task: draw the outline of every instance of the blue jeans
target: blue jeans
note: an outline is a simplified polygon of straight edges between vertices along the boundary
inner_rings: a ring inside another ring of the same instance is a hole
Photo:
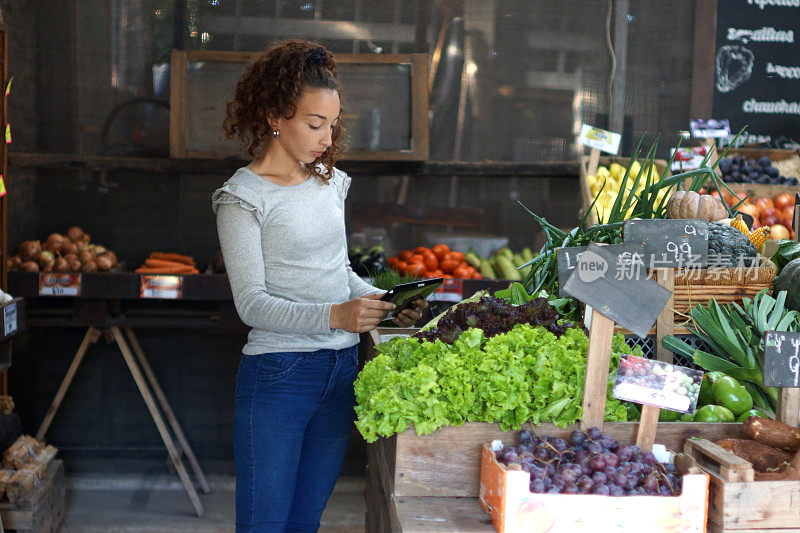
[[[320,518],[339,475],[353,425],[355,400],[353,386],[358,370],[358,345],[342,350],[322,350],[306,353],[269,353],[257,355],[243,355],[238,369],[235,394],[234,443],[236,474],[236,532],[316,532]]]

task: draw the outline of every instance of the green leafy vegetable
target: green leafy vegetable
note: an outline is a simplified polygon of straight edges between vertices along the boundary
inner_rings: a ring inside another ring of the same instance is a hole
[[[410,338],[397,338],[377,346],[378,355],[366,364],[355,382],[357,427],[368,443],[404,431],[412,424],[418,434],[426,434],[446,425],[460,425],[466,422],[498,422],[503,429],[518,428],[523,423],[552,422],[563,427],[578,420],[581,415],[588,338],[582,330],[574,328],[557,337],[540,326],[519,324],[510,331],[487,339],[482,331],[475,328],[467,330],[451,345],[438,340],[431,342]],[[627,421],[627,405],[610,397],[620,353],[642,353],[627,346],[621,334],[614,339],[606,405],[606,421]]]

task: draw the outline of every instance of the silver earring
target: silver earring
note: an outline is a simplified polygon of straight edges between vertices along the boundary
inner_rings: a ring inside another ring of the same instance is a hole
[[[279,130],[275,130],[273,131],[273,135],[275,138],[279,137],[280,133],[280,131]]]

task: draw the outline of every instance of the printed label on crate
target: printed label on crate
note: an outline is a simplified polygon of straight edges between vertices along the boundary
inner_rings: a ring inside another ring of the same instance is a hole
[[[690,414],[695,410],[703,375],[702,371],[635,356],[625,354],[621,356],[612,395],[614,398]]]
[[[709,150],[707,146],[701,146],[697,147],[682,147],[670,150],[670,156],[673,157],[670,169],[674,172],[681,172],[699,169],[707,155]]]
[[[461,279],[445,279],[442,284],[429,298],[430,301],[445,302],[458,302],[462,301],[462,291],[463,287]]]
[[[165,275],[142,275],[140,278],[140,298],[165,299],[180,299],[182,295],[183,276]]]
[[[800,387],[800,332],[770,331],[765,333],[764,340],[764,359],[763,378],[765,386],[784,387]]]
[[[693,137],[698,138],[725,138],[731,135],[730,123],[728,119],[708,119],[706,120],[698,119],[696,120],[690,120],[690,130]]]
[[[4,333],[6,337],[16,332],[18,328],[17,315],[17,303],[15,302],[10,304],[4,308]]]
[[[39,273],[39,296],[80,296],[81,292],[81,274],[77,273]]]
[[[578,138],[578,142],[584,145],[615,155],[618,153],[621,139],[621,134],[610,132],[599,128],[595,128],[587,124],[582,124]]]

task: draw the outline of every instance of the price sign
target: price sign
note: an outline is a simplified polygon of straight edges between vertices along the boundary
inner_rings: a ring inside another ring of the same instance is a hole
[[[182,295],[183,276],[163,275],[142,275],[140,278],[140,297],[154,299],[180,299]]]
[[[697,268],[708,266],[708,220],[702,219],[655,219],[651,220],[627,220],[624,224],[624,243],[644,243],[644,257],[649,268],[668,268],[672,267]]]
[[[698,119],[690,121],[690,130],[693,137],[698,138],[725,138],[730,136],[731,132],[730,123],[728,119],[716,120],[718,119],[710,119],[704,120]]]
[[[581,254],[587,249],[587,245],[586,246],[570,247],[560,248],[556,250],[559,290],[560,296],[564,297],[563,288],[572,272],[576,267]],[[623,257],[629,256],[633,258],[633,254],[641,252],[642,248],[640,244],[618,244],[605,246],[607,250]]]
[[[587,124],[582,124],[578,139],[579,143],[601,151],[616,155],[618,152],[621,139],[621,134],[610,132],[599,128],[595,128]]]
[[[428,299],[429,301],[448,302],[453,302],[457,303],[462,301],[463,297],[462,296],[463,287],[461,279],[444,279],[443,283],[436,291],[432,293]]]
[[[695,410],[703,374],[702,371],[674,365],[664,362],[625,354],[621,356],[612,395],[614,398],[690,414]]]
[[[682,172],[699,169],[709,150],[708,146],[700,146],[698,147],[682,147],[670,150],[670,155],[675,157],[672,158],[671,170],[675,172]]]
[[[18,328],[17,313],[17,303],[13,302],[7,306],[3,309],[4,321],[4,333],[6,337],[16,332]]]
[[[575,268],[563,288],[564,293],[581,301],[640,337],[646,337],[672,293],[667,289],[647,278],[643,262],[644,247],[640,244],[637,253],[615,254],[606,247],[592,243],[581,255]]]
[[[81,274],[77,273],[39,273],[39,296],[80,296],[81,292]]]
[[[764,359],[763,378],[765,386],[786,387],[800,387],[800,332],[769,331],[764,334]]]

